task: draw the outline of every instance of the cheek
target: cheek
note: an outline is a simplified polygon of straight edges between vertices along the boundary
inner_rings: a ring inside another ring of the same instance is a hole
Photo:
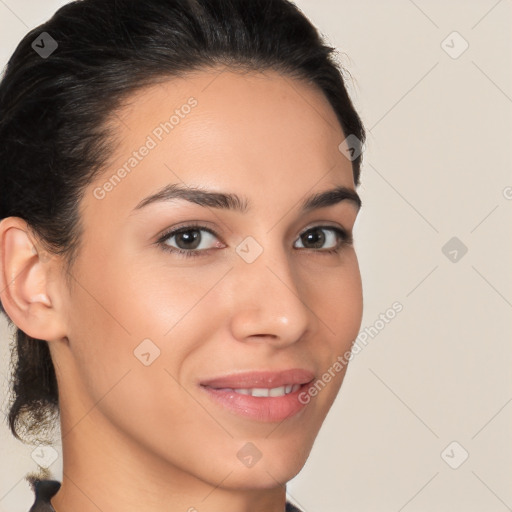
[[[331,342],[332,347],[340,350],[351,343],[357,336],[361,325],[363,305],[362,285],[359,267],[355,250],[345,252],[345,259],[342,266],[332,268],[316,277],[310,286],[313,308],[322,322],[322,327],[329,334],[328,338]]]
[[[188,316],[208,284],[194,286],[175,276],[175,280],[154,270],[150,273],[140,267],[128,270],[125,265],[107,261],[103,266],[87,273],[82,270],[79,283],[87,283],[87,288],[78,285],[72,298],[73,312],[69,337],[73,367],[76,373],[73,382],[79,383],[83,411],[76,412],[78,418],[88,411],[89,417],[99,425],[107,419],[120,431],[129,433],[150,450],[162,450],[164,432],[166,440],[181,436],[184,423],[188,423],[192,410],[203,427],[208,421],[208,416],[183,389],[179,382],[181,365],[200,336],[193,336]],[[187,431],[192,435],[200,436],[202,428],[192,429],[189,424]]]
[[[330,408],[341,386],[348,367],[348,355],[354,341],[357,337],[361,326],[363,306],[362,283],[357,258],[355,251],[346,252],[346,258],[342,266],[330,269],[328,273],[316,279],[311,292],[311,300],[312,308],[320,319],[320,330],[317,340],[313,342],[315,355],[320,362],[320,371],[319,380],[315,394],[319,408],[325,411]]]
[[[89,273],[82,272],[79,282],[87,284],[87,292],[83,286],[78,286],[73,301],[72,327],[70,333],[72,356],[89,402],[93,404],[100,401],[99,410],[127,428],[137,430],[150,420],[163,425],[175,417],[187,418],[187,407],[193,407],[180,385],[184,373],[195,360],[195,353],[212,335],[212,329],[220,325],[222,308],[220,302],[214,303],[211,297],[216,295],[215,285],[227,270],[216,268],[173,269],[147,264],[109,259],[101,268],[89,269]],[[218,315],[211,315],[216,306]]]

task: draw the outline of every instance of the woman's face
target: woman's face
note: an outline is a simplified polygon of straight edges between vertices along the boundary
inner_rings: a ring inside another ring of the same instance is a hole
[[[303,466],[320,427],[339,390],[346,368],[335,364],[349,350],[358,333],[362,312],[362,291],[356,252],[343,233],[350,237],[357,214],[351,161],[337,148],[345,137],[330,105],[319,90],[274,72],[241,74],[217,69],[162,83],[135,94],[114,119],[120,143],[106,171],[88,187],[80,207],[84,230],[80,252],[72,273],[72,286],[60,300],[66,317],[67,341],[50,344],[59,380],[64,440],[81,439],[84,454],[99,457],[108,449],[114,458],[173,473],[176,479],[183,475],[228,488],[266,488],[291,479]],[[350,193],[330,196],[331,201],[304,205],[311,197],[342,186]],[[332,373],[311,396],[306,391],[328,371]],[[206,194],[236,194],[240,202]],[[203,196],[191,195],[200,187]],[[168,234],[179,227],[181,234]]]

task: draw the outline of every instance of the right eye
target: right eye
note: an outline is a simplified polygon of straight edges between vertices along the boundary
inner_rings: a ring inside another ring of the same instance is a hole
[[[215,247],[222,248],[215,244],[215,239],[219,239],[211,229],[204,226],[194,224],[178,228],[167,232],[160,238],[158,242],[162,247],[166,251],[178,254],[187,257],[193,257],[202,255],[210,249]],[[174,239],[174,245],[170,242]]]

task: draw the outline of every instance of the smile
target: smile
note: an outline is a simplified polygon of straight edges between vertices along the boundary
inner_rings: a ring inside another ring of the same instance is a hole
[[[273,388],[240,388],[236,389],[226,388],[220,390],[227,391],[233,391],[239,394],[248,395],[255,397],[281,397],[297,391],[301,386],[300,384],[290,384],[282,386]]]
[[[297,415],[308,406],[299,400],[300,393],[306,389],[314,379],[314,374],[308,370],[297,368],[273,372],[249,372],[227,375],[207,380],[200,383],[200,388],[221,410],[261,422],[279,422]]]

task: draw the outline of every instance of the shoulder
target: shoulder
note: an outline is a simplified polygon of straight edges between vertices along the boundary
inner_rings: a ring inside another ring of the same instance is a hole
[[[55,512],[55,511],[51,504],[50,499],[56,494],[62,484],[55,480],[35,480],[32,485],[35,495],[35,499],[33,504],[29,511],[30,512]]]

